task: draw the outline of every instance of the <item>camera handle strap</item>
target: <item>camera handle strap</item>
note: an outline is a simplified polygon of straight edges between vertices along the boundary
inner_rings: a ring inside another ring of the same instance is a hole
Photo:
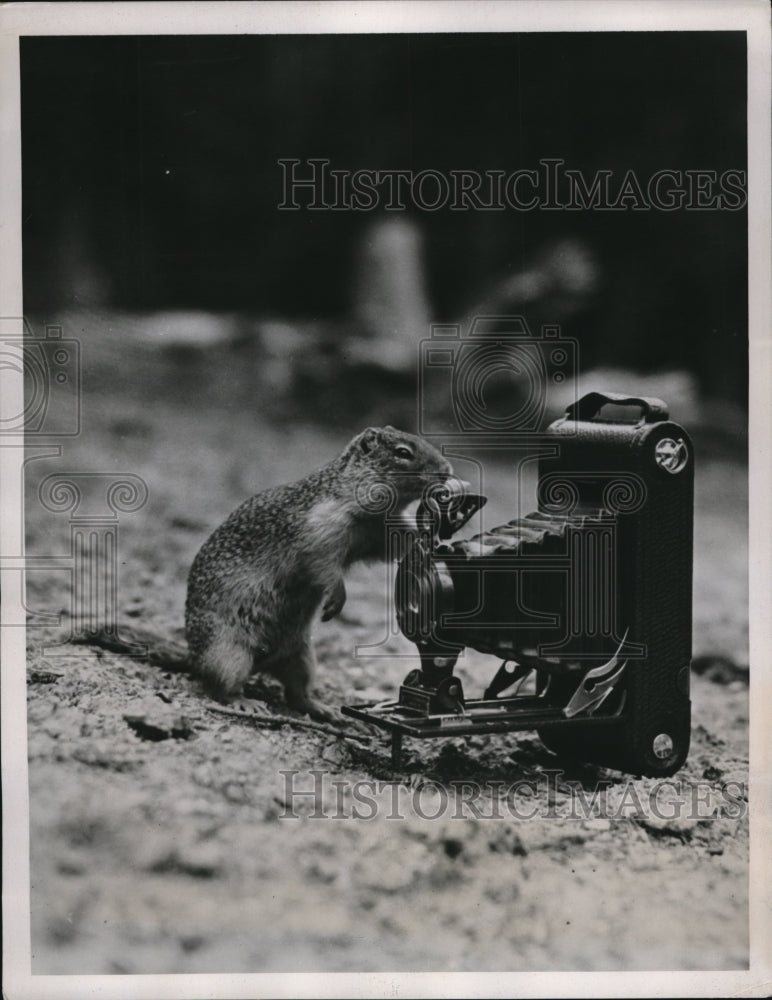
[[[667,405],[660,399],[653,397],[639,397],[610,392],[590,392],[574,403],[570,404],[566,409],[565,418],[580,421],[587,421],[596,418],[603,406],[609,404],[624,406],[630,405],[640,407],[642,414],[640,423],[651,423],[669,420],[669,413]]]

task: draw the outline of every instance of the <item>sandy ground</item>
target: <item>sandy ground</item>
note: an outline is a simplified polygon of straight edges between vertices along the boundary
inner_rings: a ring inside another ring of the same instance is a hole
[[[723,446],[698,465],[695,578],[695,655],[692,750],[688,762],[658,800],[654,782],[584,766],[563,767],[531,734],[407,744],[403,768],[392,772],[385,738],[351,735],[222,714],[194,679],[126,657],[57,642],[68,633],[69,581],[67,572],[31,572],[28,579],[30,611],[61,611],[63,626],[30,628],[28,670],[33,969],[35,973],[124,973],[268,971],[733,969],[747,966],[748,834],[745,795],[748,731],[746,596],[747,520],[736,508],[745,480],[744,456]],[[301,475],[336,454],[361,424],[326,431],[318,423],[282,422],[235,387],[230,405],[216,406],[190,382],[174,388],[172,368],[128,367],[107,390],[99,366],[87,370],[82,433],[57,458],[30,462],[27,482],[29,554],[64,554],[69,546],[68,515],[46,512],[37,500],[37,484],[55,470],[131,472],[147,481],[150,499],[141,510],[120,518],[118,617],[170,637],[180,634],[187,570],[198,546],[229,511],[254,490]],[[331,705],[392,696],[413,662],[411,644],[393,633],[387,597],[391,568],[357,567],[349,577],[349,600],[340,618],[317,627],[318,695]],[[487,478],[491,524],[513,516],[508,471],[496,466]],[[493,659],[471,654],[459,670],[468,693],[480,692],[498,667]],[[602,791],[596,816],[575,818],[577,791]],[[287,715],[278,688],[262,687],[269,712]],[[211,393],[221,395],[226,373],[213,371]],[[462,781],[479,783],[483,793],[471,803]],[[290,794],[312,788],[320,781],[318,797]],[[354,650],[377,643],[377,656]],[[676,806],[651,811],[672,795]]]

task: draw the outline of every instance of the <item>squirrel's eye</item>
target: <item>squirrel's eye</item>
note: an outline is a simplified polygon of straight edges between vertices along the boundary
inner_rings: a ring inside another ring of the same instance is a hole
[[[408,446],[401,445],[396,448],[396,455],[401,458],[412,459],[413,455],[412,451]]]

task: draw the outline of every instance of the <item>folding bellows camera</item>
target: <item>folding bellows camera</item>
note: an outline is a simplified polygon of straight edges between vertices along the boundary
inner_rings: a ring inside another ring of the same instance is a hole
[[[691,654],[693,515],[693,447],[685,430],[668,419],[667,407],[659,399],[590,393],[568,408],[564,416],[549,426],[539,453],[537,511],[464,540],[454,536],[488,499],[462,486],[441,488],[424,498],[418,512],[419,535],[412,538],[397,570],[396,615],[402,632],[417,645],[421,664],[404,678],[398,700],[343,708],[344,713],[391,731],[393,766],[399,766],[403,736],[421,739],[536,729],[544,745],[564,759],[593,763],[634,774],[665,776],[676,772],[687,758],[690,736],[689,674]],[[467,698],[454,668],[466,646],[504,661],[480,698]],[[604,419],[601,412],[608,403],[637,420]]]

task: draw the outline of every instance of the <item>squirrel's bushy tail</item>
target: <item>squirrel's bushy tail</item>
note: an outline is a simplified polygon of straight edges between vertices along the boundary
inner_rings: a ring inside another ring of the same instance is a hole
[[[122,622],[115,632],[101,631],[73,637],[70,641],[79,644],[94,646],[128,656],[172,672],[190,672],[190,653],[185,643],[166,638],[150,630]]]

